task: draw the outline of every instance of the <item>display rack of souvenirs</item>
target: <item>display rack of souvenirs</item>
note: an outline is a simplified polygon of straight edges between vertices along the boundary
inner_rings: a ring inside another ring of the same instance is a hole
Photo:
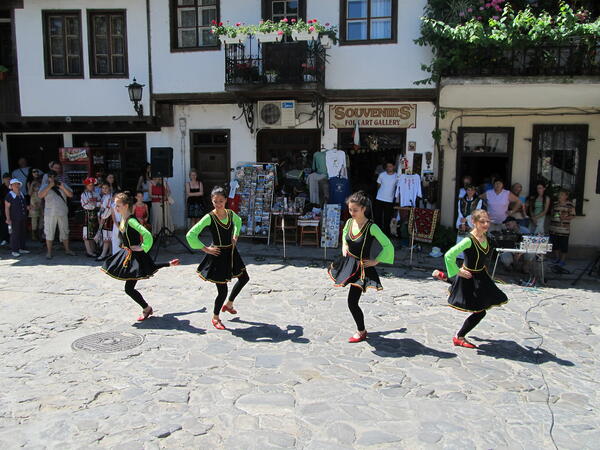
[[[323,210],[322,218],[323,220],[321,230],[321,247],[326,248],[336,248],[338,247],[341,212],[341,204],[326,204]]]
[[[272,206],[273,202],[274,185],[276,178],[277,167],[276,164],[245,164],[236,168],[235,176],[239,185],[236,192],[240,197],[239,210],[238,214],[242,220],[241,235],[248,237],[256,237],[270,239],[271,219]]]

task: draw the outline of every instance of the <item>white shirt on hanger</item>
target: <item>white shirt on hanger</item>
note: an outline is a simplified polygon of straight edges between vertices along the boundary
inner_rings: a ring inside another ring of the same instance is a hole
[[[385,170],[378,175],[377,182],[380,186],[377,192],[376,200],[392,203],[394,200],[395,193],[398,180],[398,176],[397,173],[388,174]]]
[[[416,206],[416,197],[422,197],[421,182],[420,175],[416,174],[411,175],[401,174],[398,180],[396,191],[396,197],[399,198],[401,207],[408,206]]]
[[[326,163],[328,175],[329,178],[340,176],[347,178],[346,161],[346,156],[345,152],[337,149],[333,149],[331,150],[327,150],[326,155]]]

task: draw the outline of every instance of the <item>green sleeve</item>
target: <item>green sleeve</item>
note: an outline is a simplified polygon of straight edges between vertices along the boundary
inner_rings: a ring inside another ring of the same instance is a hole
[[[346,235],[348,234],[350,227],[352,223],[352,219],[348,219],[345,225],[344,226],[341,239],[342,241],[342,247],[343,249],[346,244]]]
[[[200,241],[199,236],[202,231],[207,227],[210,226],[211,220],[212,220],[210,214],[207,214],[189,230],[186,235],[186,239],[188,243],[192,249],[200,250],[204,248],[206,245]]]
[[[242,219],[234,212],[232,210],[232,215],[234,227],[233,236],[237,238],[240,235],[242,223]]]
[[[128,218],[128,226],[130,226],[140,234],[142,238],[141,246],[144,252],[147,253],[149,252],[153,244],[153,236],[137,219],[133,218]]]
[[[448,278],[455,276],[459,272],[459,268],[456,263],[457,256],[467,249],[471,247],[472,243],[471,239],[468,236],[461,241],[450,249],[445,253],[444,258],[446,266]]]
[[[382,250],[376,258],[376,260],[383,263],[392,264],[394,263],[394,249],[393,245],[389,239],[375,223],[370,226],[370,233],[379,243],[382,247]]]

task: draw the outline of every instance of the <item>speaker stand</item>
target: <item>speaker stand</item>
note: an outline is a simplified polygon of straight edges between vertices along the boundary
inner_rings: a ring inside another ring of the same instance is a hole
[[[156,237],[155,242],[156,248],[154,256],[154,260],[156,261],[159,251],[163,241],[171,237],[178,241],[183,248],[191,254],[193,254],[192,250],[177,236],[169,229],[165,225],[165,201],[166,187],[164,181],[164,177],[161,177],[162,192],[161,197],[161,203],[162,223],[163,225]]]

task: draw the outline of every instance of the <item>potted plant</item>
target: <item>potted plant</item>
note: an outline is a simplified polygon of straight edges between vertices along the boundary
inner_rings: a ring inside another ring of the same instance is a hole
[[[326,23],[323,31],[319,32],[320,41],[322,46],[327,49],[332,47],[332,45],[336,45],[338,41],[337,27]]]
[[[8,68],[2,65],[0,65],[0,80],[4,80],[7,79],[8,75]]]
[[[274,42],[280,42],[283,38],[287,30],[289,33],[289,26],[286,19],[282,19],[279,23],[272,22],[271,20],[261,20],[257,26],[253,27],[254,34],[259,42],[263,43]]]
[[[291,35],[294,40],[299,41],[306,41],[317,40],[319,36],[319,29],[324,27],[318,23],[317,19],[312,19],[305,22],[301,19],[292,25],[291,30]]]
[[[211,33],[215,35],[224,44],[243,44],[251,31],[250,27],[246,26],[242,22],[237,22],[235,25],[223,24],[223,22],[217,22],[212,20]]]
[[[268,83],[275,83],[277,80],[279,74],[277,71],[273,70],[268,70],[266,71],[265,72],[265,76]]]
[[[315,82],[316,80],[316,66],[303,63],[302,65],[304,82]]]

